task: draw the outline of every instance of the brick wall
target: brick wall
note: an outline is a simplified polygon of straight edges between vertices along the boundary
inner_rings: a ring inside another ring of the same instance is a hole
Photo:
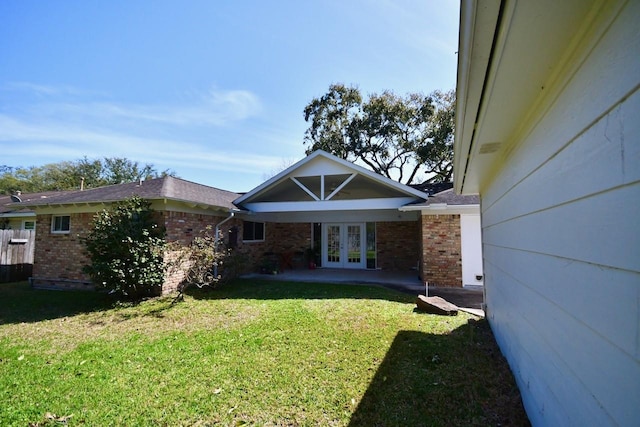
[[[203,231],[209,226],[211,227],[210,233],[213,237],[215,225],[227,218],[227,216],[217,216],[179,212],[169,211],[161,211],[156,213],[160,217],[158,222],[165,225],[167,236],[167,241],[172,242],[178,242],[184,245],[190,244],[195,237],[201,236]],[[224,237],[229,228],[229,221],[220,228],[223,233]]]
[[[380,222],[376,223],[377,268],[385,270],[393,270],[398,271],[414,269],[418,266],[418,262],[420,258],[420,230],[418,221],[403,221],[401,222]]]
[[[89,277],[81,271],[83,266],[91,263],[81,240],[90,232],[94,215],[93,213],[70,214],[70,234],[54,234],[50,232],[52,215],[38,215],[33,273],[33,277],[44,283],[42,279],[63,279],[58,281],[58,285],[63,288],[71,288],[73,281],[85,282],[89,281]],[[209,225],[212,227],[211,234],[213,236],[215,225],[227,217],[166,211],[157,212],[159,224],[165,224],[168,241],[187,245]],[[175,269],[167,275],[163,289],[164,294],[175,290],[184,276],[184,272],[179,269]],[[221,228],[223,236],[227,237],[229,228],[240,221],[233,220],[224,224]],[[52,284],[54,281],[48,280],[47,283]]]
[[[434,286],[457,287],[462,287],[461,235],[459,215],[423,215],[421,219],[422,237],[422,251],[420,271],[423,280]]]
[[[240,223],[238,232],[239,250],[246,255],[248,260],[251,264],[248,271],[258,271],[266,253],[272,253],[279,264],[288,264],[283,262],[282,255],[293,256],[292,262],[293,268],[307,268],[300,256],[304,257],[305,252],[311,245],[311,223],[265,223],[265,242],[242,242],[242,229]],[[282,265],[282,267],[291,268],[291,266]]]
[[[70,232],[66,234],[51,234],[51,227],[52,215],[37,215],[33,276],[41,278],[54,278],[72,280],[87,281],[88,277],[82,271],[83,266],[90,262],[81,239],[86,237],[91,228],[93,213],[80,213],[78,214],[70,214]]]

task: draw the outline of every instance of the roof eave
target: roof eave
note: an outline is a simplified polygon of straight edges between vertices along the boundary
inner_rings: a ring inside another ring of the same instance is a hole
[[[471,147],[484,91],[486,78],[491,60],[492,50],[499,19],[501,4],[501,0],[491,0],[480,2],[472,0],[462,0],[461,5],[458,56],[458,72],[457,77],[455,139],[454,148],[454,191],[459,194],[471,194],[478,193],[478,184],[468,171],[471,165]]]

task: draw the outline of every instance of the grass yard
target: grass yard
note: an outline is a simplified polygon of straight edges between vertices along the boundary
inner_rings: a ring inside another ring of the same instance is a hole
[[[485,322],[464,314],[449,318],[414,312],[414,297],[377,287],[249,281],[239,280],[214,291],[192,293],[175,306],[166,298],[146,301],[137,305],[115,304],[99,293],[34,291],[25,283],[0,285],[0,425],[5,426],[139,426],[279,425],[374,426],[529,425],[513,379]]]

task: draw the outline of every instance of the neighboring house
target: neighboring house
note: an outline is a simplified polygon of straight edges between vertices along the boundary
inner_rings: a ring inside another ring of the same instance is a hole
[[[0,283],[26,280],[32,276],[35,244],[36,213],[20,204],[24,201],[41,200],[65,193],[57,191],[22,194],[20,191],[12,195],[0,195]]]
[[[463,194],[478,193],[482,196],[482,226],[486,306],[487,317],[501,349],[512,369],[533,426],[638,425],[640,414],[640,1],[462,1],[458,69],[455,156],[455,190]]]
[[[23,202],[28,203],[34,201],[38,201],[63,194],[68,192],[54,191],[34,193],[27,193],[23,194],[19,191],[12,195],[0,195],[0,229],[29,230],[35,230],[36,218],[36,214],[32,210],[25,208],[22,204]]]
[[[429,199],[426,193],[394,181],[323,151],[316,151],[251,191],[242,195],[170,177],[103,187],[14,204],[13,208],[26,208],[38,215],[33,282],[47,284],[62,283],[69,287],[88,284],[88,278],[81,270],[89,261],[81,240],[89,232],[94,214],[115,202],[136,195],[151,201],[167,231],[168,240],[187,244],[208,226],[214,227],[224,221],[225,242],[247,255],[246,271],[259,271],[269,262],[269,270],[313,267],[412,271],[424,281],[434,286],[481,285],[482,275],[480,249],[469,244],[479,233],[479,224],[465,220],[479,210],[477,198],[453,196],[446,191]],[[169,277],[162,292],[174,290],[180,277]],[[462,258],[475,251],[469,258],[470,273],[464,275]]]
[[[89,234],[95,213],[110,206],[114,203],[136,195],[150,201],[152,208],[158,212],[159,222],[165,226],[168,240],[187,244],[209,225],[214,226],[231,216],[230,212],[236,210],[232,202],[239,194],[214,188],[167,176],[151,180],[114,185],[81,191],[67,193],[56,196],[15,203],[14,207],[24,206],[36,213],[37,227],[32,283],[46,286],[62,284],[66,287],[81,287],[89,283],[89,279],[81,269],[90,262],[81,239]],[[180,278],[168,277],[162,292],[168,292],[174,290]]]

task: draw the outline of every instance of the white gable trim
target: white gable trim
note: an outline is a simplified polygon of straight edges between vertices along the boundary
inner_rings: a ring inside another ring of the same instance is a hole
[[[321,200],[316,195],[297,179],[294,176],[290,177],[292,181],[308,194],[316,201]],[[321,194],[325,193],[324,192],[324,180],[322,180],[321,183]]]
[[[333,173],[341,173],[360,174],[369,178],[382,185],[393,188],[413,198],[426,199],[426,194],[409,186],[402,184],[348,161],[340,158],[322,150],[317,150],[247,193],[235,200],[234,204],[248,208],[248,204],[243,206],[244,202],[269,187],[274,186],[288,178],[293,177],[296,171],[304,171],[306,175],[325,175]],[[324,158],[334,163],[338,166],[335,170],[327,170],[327,166],[323,164],[322,169],[311,163],[318,157]]]

